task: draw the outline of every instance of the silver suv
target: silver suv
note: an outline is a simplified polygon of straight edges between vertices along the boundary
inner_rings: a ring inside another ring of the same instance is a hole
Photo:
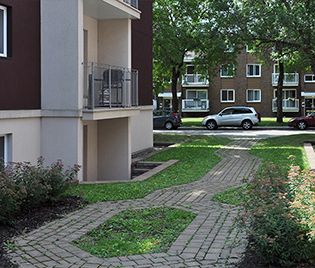
[[[229,107],[224,109],[219,113],[214,115],[210,115],[204,118],[202,122],[202,125],[207,127],[210,131],[216,129],[220,126],[239,126],[243,127],[243,129],[247,130],[251,129],[253,125],[257,125],[260,121],[260,115],[256,112],[254,108],[250,107],[240,106],[233,107]]]

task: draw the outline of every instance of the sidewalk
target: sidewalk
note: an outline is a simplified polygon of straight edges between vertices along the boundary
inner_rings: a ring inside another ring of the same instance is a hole
[[[224,267],[234,267],[241,259],[247,244],[246,235],[237,227],[235,220],[241,209],[234,206],[225,205],[211,201],[213,195],[226,189],[243,183],[243,181],[250,180],[259,166],[259,160],[247,152],[256,140],[236,140],[217,152],[223,159],[207,174],[201,180],[188,184],[155,191],[142,199],[113,202],[102,202],[90,205],[83,209],[72,213],[59,220],[50,223],[30,233],[15,239],[17,247],[15,252],[10,253],[11,259],[22,267],[53,267],[57,268],[78,267],[90,268],[121,267]],[[127,209],[135,209],[162,206],[173,207],[191,211],[197,214],[195,219],[177,239],[166,253],[136,255],[104,259],[93,256],[74,246],[71,242],[85,234],[116,214]]]

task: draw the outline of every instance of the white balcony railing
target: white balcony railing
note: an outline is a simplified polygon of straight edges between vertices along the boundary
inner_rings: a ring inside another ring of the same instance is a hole
[[[282,102],[283,112],[299,112],[299,99],[293,99],[289,98],[291,99],[283,99]],[[276,112],[277,110],[277,101],[278,100],[274,99],[272,101],[272,108],[273,112]]]
[[[202,112],[209,111],[209,100],[205,99],[183,99],[182,102],[182,111],[185,112]]]
[[[297,73],[286,73],[284,74],[284,78],[283,85],[286,86],[298,86],[299,84],[299,74]],[[273,86],[277,86],[279,77],[279,73],[273,73],[272,76],[272,84]]]
[[[123,108],[135,106],[138,106],[138,72],[137,70],[95,63],[85,64],[84,75],[85,79],[84,80],[85,85],[84,94],[84,100],[85,108],[89,109],[102,108]]]
[[[189,85],[194,86],[198,85],[203,86],[208,85],[209,82],[208,81],[203,75],[199,74],[185,74],[183,78],[183,80],[182,84],[185,85]]]

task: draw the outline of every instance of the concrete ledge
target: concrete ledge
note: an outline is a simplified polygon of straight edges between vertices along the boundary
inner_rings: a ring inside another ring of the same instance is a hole
[[[179,161],[177,160],[170,160],[166,162],[165,162],[158,166],[139,176],[138,176],[131,180],[133,181],[143,181],[149,178],[163,170],[177,163]]]
[[[143,181],[149,178],[167,168],[177,163],[180,160],[170,160],[166,162],[157,162],[155,163],[160,163],[162,164],[154,168],[143,174],[136,177],[131,180],[117,180],[99,181],[82,181],[78,183],[81,184],[100,184],[119,183],[130,183],[136,181]]]
[[[312,144],[308,142],[305,142],[304,145],[304,147],[306,154],[307,157],[310,165],[310,169],[313,171],[315,171],[315,154],[314,149]]]

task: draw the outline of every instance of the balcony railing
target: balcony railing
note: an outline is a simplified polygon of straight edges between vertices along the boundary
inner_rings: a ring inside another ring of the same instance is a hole
[[[124,0],[122,1],[128,4],[137,9],[138,9],[138,0]]]
[[[185,112],[198,112],[209,111],[209,100],[205,99],[183,99],[182,102],[182,111]]]
[[[120,67],[116,67],[108,65],[103,65],[95,63],[85,65],[85,81],[84,104],[87,109],[104,108],[122,108],[134,106],[138,106],[138,71],[136,70]]]
[[[205,77],[200,74],[185,74],[183,78],[183,85],[199,85],[203,86],[208,85],[208,81]]]
[[[299,74],[297,73],[286,73],[284,74],[284,78],[283,85],[286,86],[298,86],[299,84]],[[279,77],[279,73],[273,73],[272,76],[272,84],[273,86],[277,86]]]
[[[299,112],[299,99],[283,99],[282,102],[283,112]],[[272,101],[272,108],[273,112],[276,112],[277,110],[277,101],[278,100],[274,99]]]

